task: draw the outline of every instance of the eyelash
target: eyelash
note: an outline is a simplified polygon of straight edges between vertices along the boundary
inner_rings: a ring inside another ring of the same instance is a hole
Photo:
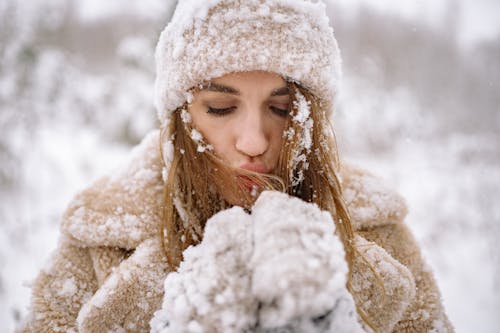
[[[216,108],[208,107],[208,109],[207,113],[212,114],[216,116],[223,116],[228,114],[232,112],[235,108],[236,107],[222,108]],[[272,106],[270,108],[272,112],[281,117],[285,117],[289,115],[289,110],[287,109],[282,109]]]
[[[208,107],[208,109],[207,113],[212,114],[216,116],[223,116],[228,114],[234,110],[235,109],[234,107],[224,108],[216,108]]]
[[[283,109],[271,106],[271,110],[276,114],[281,117],[287,117],[289,113],[289,110],[287,109]]]

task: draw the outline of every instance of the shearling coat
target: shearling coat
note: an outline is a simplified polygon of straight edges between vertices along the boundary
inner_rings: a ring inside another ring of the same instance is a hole
[[[160,308],[163,295],[163,283],[168,272],[159,237],[163,185],[162,176],[163,163],[160,156],[159,131],[151,132],[133,152],[130,159],[124,168],[113,174],[96,181],[91,187],[78,194],[70,204],[62,219],[60,240],[56,250],[33,284],[30,313],[18,331],[27,332],[147,332],[154,312]],[[407,209],[401,197],[386,187],[374,176],[353,167],[345,167],[342,172],[344,194],[352,219],[353,227],[357,233],[356,246],[361,255],[354,263],[352,283],[358,306],[364,311],[374,327],[381,332],[454,332],[442,307],[440,295],[431,271],[424,262],[414,238],[403,223]]]

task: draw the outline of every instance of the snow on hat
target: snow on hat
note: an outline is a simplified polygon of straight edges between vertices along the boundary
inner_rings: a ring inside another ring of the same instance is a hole
[[[189,89],[200,83],[234,72],[261,70],[277,73],[288,80],[292,80],[311,90],[320,100],[330,113],[341,74],[341,61],[339,49],[323,2],[318,0],[180,0],[171,21],[161,34],[156,49],[156,64],[155,103],[162,126],[166,124],[171,113],[189,99]]]

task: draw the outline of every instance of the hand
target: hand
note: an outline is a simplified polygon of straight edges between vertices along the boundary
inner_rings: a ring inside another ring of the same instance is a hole
[[[237,207],[218,213],[207,222],[203,241],[197,246],[188,248],[184,253],[184,260],[176,273],[170,273],[165,282],[165,297],[162,308],[151,322],[152,332],[168,333],[173,332],[253,332],[257,333],[288,332],[361,332],[352,298],[345,286],[348,269],[344,257],[343,245],[334,233],[335,227],[330,215],[314,205],[278,192],[263,192],[249,215]]]
[[[354,302],[351,295],[346,288],[346,282],[348,271],[343,245],[339,238],[335,235],[335,225],[329,213],[320,210],[317,206],[279,192],[263,192],[252,209],[254,237],[254,253],[249,265],[252,273],[252,293],[260,304],[258,313],[260,332],[358,332],[363,331],[358,322]]]
[[[202,328],[204,332],[242,332],[245,328],[255,326],[255,315],[258,305],[250,292],[251,278],[247,265],[252,253],[252,224],[250,216],[237,206],[228,210],[220,212],[207,221],[203,241],[196,246],[190,247],[184,251],[184,259],[181,263],[177,272],[170,273],[165,280],[165,293],[162,309],[155,314],[155,318],[151,322],[152,332],[197,332]]]

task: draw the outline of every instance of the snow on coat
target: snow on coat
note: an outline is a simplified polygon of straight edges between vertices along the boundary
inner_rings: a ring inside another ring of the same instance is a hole
[[[158,233],[161,218],[162,180],[162,163],[160,155],[159,131],[153,131],[134,150],[130,160],[123,169],[99,180],[76,196],[69,206],[61,221],[61,235],[58,247],[33,284],[30,313],[17,331],[26,332],[148,332],[154,312],[161,308],[164,297],[164,283],[167,276],[175,277],[177,273],[169,274]],[[432,273],[423,262],[416,242],[403,222],[406,212],[404,201],[372,175],[352,167],[345,167],[341,172],[345,196],[356,232],[355,246],[360,254],[354,264],[352,280],[353,297],[361,310],[379,332],[454,332],[446,316]],[[232,246],[236,243],[247,244],[237,251],[227,251],[226,258],[231,264],[213,266],[208,276],[214,277],[197,286],[205,291],[213,290],[218,292],[224,285],[214,278],[233,269],[242,269],[236,262],[252,256],[249,267],[252,278],[266,282],[267,267],[274,261],[272,255],[288,260],[286,251],[271,251],[271,257],[258,261],[260,249],[277,248],[265,237],[264,230],[275,228],[276,233],[285,233],[294,229],[309,232],[307,225],[301,226],[294,222],[288,231],[279,224],[269,223],[266,206],[279,199],[268,200],[264,198],[258,200],[251,216],[235,208],[211,218],[218,224],[230,223],[230,214],[238,215],[239,225],[228,229],[228,234],[211,235],[207,228],[207,241],[217,247]],[[268,313],[285,318],[296,318],[294,310],[286,309],[286,301],[279,297],[300,298],[300,292],[291,287],[298,281],[290,277],[290,287],[269,294]],[[333,276],[342,272],[342,265],[338,260],[338,251],[332,238],[332,253],[315,253],[316,247],[306,249],[323,260],[329,254],[332,258]],[[265,302],[266,285],[253,284],[252,294]],[[231,310],[236,314],[252,309],[252,302],[242,302],[240,308]],[[239,228],[251,228],[254,241],[260,243],[250,246],[247,232],[238,232]],[[295,269],[294,273],[307,277],[310,272],[286,264],[283,269]],[[312,303],[311,311],[315,313],[328,303]],[[185,265],[196,256],[196,247],[192,247],[191,254],[187,253]],[[201,303],[195,303],[199,311],[214,311]],[[318,222],[326,218],[321,212],[316,212]],[[230,297],[246,299],[246,294],[235,294]],[[243,279],[239,281],[228,280],[226,284],[247,282]],[[247,325],[243,316],[238,325]],[[258,319],[263,323],[267,323],[264,315]],[[305,204],[296,204],[297,208],[310,206]],[[321,295],[313,286],[313,295]],[[329,279],[327,274],[317,279]],[[220,299],[228,300],[222,292]],[[295,245],[300,240],[291,238]],[[164,300],[170,296],[168,289]]]

